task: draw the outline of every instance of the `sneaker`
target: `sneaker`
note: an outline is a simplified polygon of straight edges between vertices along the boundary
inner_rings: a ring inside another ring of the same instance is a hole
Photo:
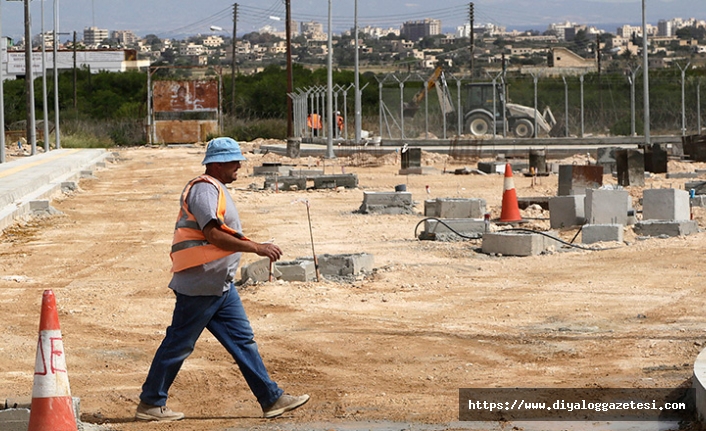
[[[140,402],[137,408],[135,419],[145,421],[175,421],[184,418],[184,414],[180,412],[175,412],[166,406],[156,406],[147,404],[143,402]]]
[[[281,415],[286,412],[293,410],[305,404],[310,399],[309,395],[294,396],[286,394],[283,394],[273,405],[263,410],[263,414],[264,418],[274,418]]]

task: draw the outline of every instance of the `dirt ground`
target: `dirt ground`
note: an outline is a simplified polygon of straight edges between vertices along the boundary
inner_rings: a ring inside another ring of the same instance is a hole
[[[499,216],[503,187],[502,175],[455,175],[441,173],[465,166],[474,168],[477,161],[453,161],[442,155],[424,154],[424,164],[437,168],[437,174],[401,176],[393,155],[377,159],[365,156],[325,161],[314,158],[291,160],[272,154],[251,154],[231,191],[239,208],[246,236],[258,241],[274,240],[285,250],[285,260],[312,255],[305,200],[309,200],[316,253],[369,253],[374,255],[374,274],[347,282],[268,282],[244,288],[241,292],[262,355],[274,379],[290,394],[311,394],[308,405],[274,421],[266,421],[232,360],[212,336],[205,332],[171,388],[169,406],[186,414],[186,420],[167,424],[132,422],[139,393],[152,357],[170,321],[174,298],[167,286],[170,276],[169,248],[181,190],[188,180],[202,172],[203,148],[120,148],[119,158],[80,183],[80,191],[56,197],[52,205],[64,214],[17,223],[0,237],[0,397],[19,397],[31,394],[42,290],[53,289],[57,299],[72,394],[81,399],[82,421],[125,431],[150,430],[188,431],[242,429],[315,423],[335,424],[374,420],[426,424],[449,424],[458,420],[458,389],[466,387],[568,387],[665,388],[681,386],[692,377],[692,363],[706,342],[704,246],[706,233],[672,238],[637,238],[628,226],[624,243],[600,243],[598,252],[573,249],[529,257],[500,257],[481,254],[479,240],[448,242],[418,241],[414,229],[423,217],[423,200],[438,197],[485,198],[494,217]],[[252,177],[252,169],[267,160],[359,175],[359,189],[280,192],[262,190],[263,177]],[[353,213],[362,204],[363,190],[392,191],[397,184],[405,184],[417,203],[415,215],[366,215]],[[557,175],[533,180],[517,174],[514,178],[518,196],[554,196],[557,191]],[[682,188],[685,181],[652,174],[645,187]],[[522,214],[533,219],[526,227],[549,229],[548,211],[528,210]],[[692,171],[705,166],[670,161],[669,171]],[[637,210],[642,189],[629,188]],[[696,207],[693,214],[703,228],[706,214]],[[570,241],[578,229],[566,229],[560,236]],[[246,254],[244,262],[253,262],[258,257]],[[565,163],[585,163],[581,156]],[[617,184],[609,174],[603,184]],[[244,144],[249,151],[259,143]]]

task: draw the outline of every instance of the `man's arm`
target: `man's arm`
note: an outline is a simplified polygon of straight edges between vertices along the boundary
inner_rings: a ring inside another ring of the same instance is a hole
[[[216,221],[212,220],[203,228],[203,232],[208,242],[224,250],[239,252],[254,253],[260,256],[267,257],[272,261],[278,261],[283,253],[279,246],[272,243],[259,243],[252,241],[239,239],[232,235],[220,229]]]

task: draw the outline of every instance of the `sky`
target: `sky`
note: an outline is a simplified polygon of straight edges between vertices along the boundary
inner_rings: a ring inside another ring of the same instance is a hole
[[[75,30],[80,41],[84,28],[94,26],[111,30],[131,30],[141,37],[151,33],[163,38],[182,38],[186,35],[205,34],[232,34],[233,2],[205,0],[33,0],[30,7],[33,36],[42,30],[42,9],[44,9],[44,29],[51,32],[54,27],[54,8],[57,4],[58,29],[61,41],[71,39]],[[491,23],[512,30],[546,30],[549,23],[569,22],[592,25],[614,33],[618,25],[625,24],[639,25],[642,21],[642,0],[474,0],[474,21],[476,25]],[[442,1],[402,0],[358,0],[358,25],[398,29],[402,22],[433,18],[442,20],[443,32],[452,32],[457,26],[469,21],[469,1],[446,0]],[[325,32],[328,28],[329,1],[331,5],[332,27],[335,34],[354,26],[354,0],[291,0],[292,18],[297,22],[318,21],[324,25]],[[238,4],[237,34],[241,35],[269,25],[280,31],[284,30],[285,0],[236,0]],[[684,18],[706,19],[706,0],[644,0],[647,23],[656,25],[659,19]],[[24,35],[24,1],[0,1],[0,22],[2,34],[18,40]],[[223,30],[211,30],[212,25]]]

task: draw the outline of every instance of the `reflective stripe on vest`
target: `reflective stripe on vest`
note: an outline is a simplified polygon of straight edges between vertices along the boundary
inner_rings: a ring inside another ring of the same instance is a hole
[[[191,180],[185,187],[182,193],[180,201],[180,209],[175,228],[170,256],[173,264],[170,272],[177,272],[204,264],[225,257],[234,253],[220,248],[208,242],[197,222],[195,216],[190,212],[187,201],[188,195],[193,185],[199,182],[209,182],[218,188],[217,219],[219,228],[240,238],[245,238],[236,231],[225,224],[226,200],[225,191],[219,182],[212,177],[204,174]]]

